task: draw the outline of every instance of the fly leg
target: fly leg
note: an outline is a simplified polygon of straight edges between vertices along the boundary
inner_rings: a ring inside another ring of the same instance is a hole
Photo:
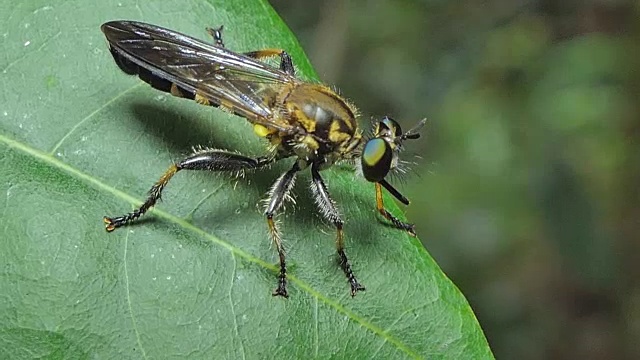
[[[280,57],[280,69],[290,75],[295,76],[295,69],[291,58],[289,54],[283,49],[270,48],[266,49],[242,53],[246,56],[257,59],[261,59],[278,56]]]
[[[280,57],[280,69],[290,75],[295,75],[295,70],[290,55],[285,51],[281,49],[270,48],[261,50],[246,52],[242,54],[255,59],[263,59],[277,56]],[[215,46],[223,48],[225,47],[222,37],[223,26],[218,27],[214,28],[207,27],[206,30],[213,39]]]
[[[358,291],[364,291],[365,287],[358,282],[352,270],[351,266],[344,250],[343,222],[334,202],[330,197],[325,184],[317,168],[317,166],[314,162],[311,169],[313,186],[312,187],[316,203],[323,217],[327,220],[333,223],[337,230],[336,241],[337,252],[339,259],[339,263],[351,287],[351,297],[355,296]]]
[[[274,157],[264,157],[252,158],[234,153],[220,150],[200,150],[193,153],[183,160],[170,166],[155,184],[149,190],[147,199],[140,207],[129,213],[118,217],[104,217],[106,230],[110,232],[135,220],[143,215],[160,200],[163,190],[172,177],[180,170],[203,170],[214,171],[241,172],[245,170],[256,169],[271,163],[274,161]]]
[[[392,223],[394,227],[403,230],[407,231],[411,236],[416,236],[415,230],[413,224],[403,222],[395,217],[384,208],[383,200],[382,195],[382,187],[384,187],[395,197],[405,205],[409,205],[409,200],[387,182],[383,179],[382,181],[375,183],[376,195],[376,201],[377,209],[381,215]]]
[[[274,215],[282,206],[284,202],[290,197],[289,193],[294,183],[296,175],[300,168],[297,161],[293,167],[278,178],[270,190],[265,213],[267,220],[270,236],[277,249],[279,257],[280,268],[277,287],[271,295],[278,296],[288,297],[286,286],[286,270],[285,251],[282,243],[281,234],[274,219]]]
[[[207,27],[206,30],[213,39],[214,41],[215,46],[222,47],[220,48],[225,48],[225,46],[222,37],[223,25],[221,25],[217,28],[213,28]]]

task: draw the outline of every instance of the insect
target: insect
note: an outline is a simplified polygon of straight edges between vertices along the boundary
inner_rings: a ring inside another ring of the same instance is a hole
[[[382,187],[407,206],[410,201],[384,179],[398,167],[400,151],[405,140],[420,138],[419,130],[427,120],[422,120],[411,130],[403,132],[397,122],[387,116],[374,123],[372,136],[365,138],[357,122],[358,112],[354,106],[324,85],[308,83],[297,78],[291,57],[282,49],[268,49],[239,53],[226,49],[222,37],[222,28],[206,28],[213,39],[212,44],[158,26],[132,21],[111,21],[100,26],[109,44],[110,51],[118,67],[127,74],[136,75],[154,88],[176,96],[193,100],[200,104],[216,107],[246,119],[252,124],[254,132],[269,144],[269,149],[263,157],[249,157],[234,152],[205,148],[196,149],[184,159],[171,165],[150,189],[146,200],[138,209],[121,216],[104,218],[106,230],[110,232],[139,218],[155,205],[169,181],[180,170],[201,170],[236,173],[263,168],[279,160],[293,158],[291,168],[276,179],[266,197],[265,215],[270,239],[276,247],[279,258],[279,274],[274,296],[288,297],[286,257],[280,230],[274,218],[289,197],[298,172],[310,168],[313,195],[320,214],[336,228],[336,245],[339,263],[350,285],[352,297],[366,288],[358,282],[345,252],[342,217],[324,182],[320,172],[338,162],[348,162],[361,171],[364,178],[375,185],[377,211],[395,227],[415,236],[414,226],[399,220],[385,209],[382,196]],[[279,56],[279,67],[272,66],[260,60]]]

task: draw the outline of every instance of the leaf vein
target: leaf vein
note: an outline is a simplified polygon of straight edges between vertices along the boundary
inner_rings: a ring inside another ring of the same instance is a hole
[[[10,147],[33,157],[65,172],[72,176],[89,184],[100,190],[133,204],[140,203],[141,200],[104,182],[68,164],[49,154],[16,140],[0,134],[0,141]],[[412,358],[422,358],[419,353],[400,340],[364,318],[346,308],[336,300],[330,298],[321,293],[310,285],[293,275],[289,275],[288,280],[299,288],[353,321],[377,336],[381,337]],[[180,226],[186,230],[194,233],[246,260],[270,270],[276,274],[279,270],[277,266],[246,252],[242,249],[237,247],[176,216],[158,209],[152,209],[153,215]]]
[[[319,317],[318,310],[318,298],[315,298],[314,315],[314,339],[315,345],[314,356],[317,358],[319,351],[319,322],[318,315]]]
[[[242,359],[246,359],[244,346],[238,330],[237,316],[233,302],[232,292],[235,282],[237,267],[237,260],[235,254],[231,253],[233,261],[233,268],[231,276],[229,289],[228,294],[229,301],[230,305],[231,314],[233,318],[234,324],[234,330],[236,337],[240,343],[240,348],[242,355]]]
[[[45,39],[43,43],[36,49],[34,51],[26,52],[23,54],[18,58],[8,64],[2,71],[3,74],[8,72],[11,68],[24,59],[28,56],[34,54],[38,53],[40,51],[45,47],[52,41],[62,34],[62,32],[58,32],[52,36],[47,39]]]
[[[127,257],[128,241],[130,232],[127,231],[125,238],[124,244],[123,259],[124,268],[125,286],[125,290],[127,301],[129,313],[132,323],[133,328],[136,336],[136,340],[144,358],[147,359],[146,352],[143,347],[141,341],[140,335],[132,308],[130,293],[129,277],[128,272],[127,261]]]
[[[53,156],[55,153],[72,133],[73,133],[79,128],[86,122],[92,118],[101,111],[117,100],[131,91],[145,83],[140,82],[133,86],[121,92],[100,106],[85,117],[73,126],[54,146],[48,153],[48,155]]]

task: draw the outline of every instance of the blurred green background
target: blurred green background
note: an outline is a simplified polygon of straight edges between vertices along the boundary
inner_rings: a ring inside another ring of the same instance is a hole
[[[270,1],[301,41],[322,80],[335,85],[368,116],[391,115],[407,129],[424,116],[428,118],[426,137],[409,145],[404,159],[417,162],[401,189],[413,202],[406,210],[425,246],[470,301],[498,359],[625,359],[640,358],[640,190],[640,103],[640,2],[619,0],[563,1],[546,0],[432,1],[363,0]]]

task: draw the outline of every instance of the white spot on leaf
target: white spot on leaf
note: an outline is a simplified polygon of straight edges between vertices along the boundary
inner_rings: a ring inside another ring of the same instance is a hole
[[[39,12],[44,11],[48,11],[53,9],[53,7],[51,6],[46,6],[39,8],[35,10],[31,13],[36,14]]]

